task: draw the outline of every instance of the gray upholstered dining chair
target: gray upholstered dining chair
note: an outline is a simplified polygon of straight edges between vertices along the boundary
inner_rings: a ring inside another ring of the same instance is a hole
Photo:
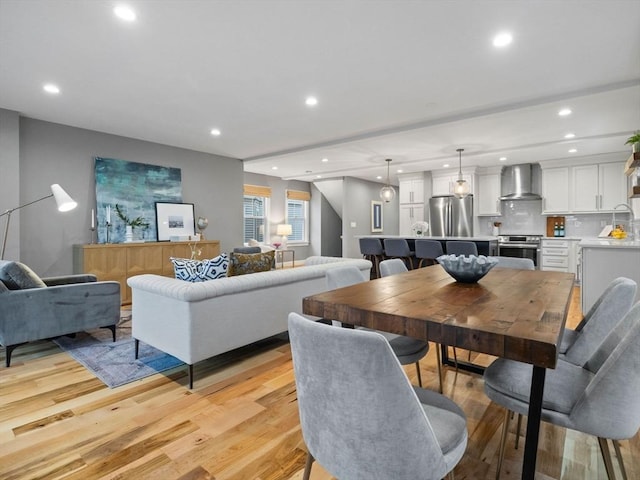
[[[477,256],[478,254],[477,247],[475,243],[468,241],[446,241],[446,253],[449,255],[463,255],[468,256],[473,255]]]
[[[402,238],[384,238],[384,244],[385,258],[389,259],[398,258],[404,262],[408,269],[413,269],[413,259],[415,258],[414,251],[411,250],[406,239]]]
[[[354,329],[337,328],[307,319],[295,313],[289,313],[288,323],[302,434],[308,451],[303,479],[308,480],[315,459],[333,476],[343,479],[357,480],[394,479],[398,480],[441,479],[452,471],[464,454],[468,437],[465,414],[454,402],[438,393],[412,386],[385,338],[376,332]]]
[[[633,280],[623,277],[618,277],[611,282],[574,330],[568,329],[564,330],[559,352],[569,361],[576,364],[583,364],[597,346],[624,316],[633,304],[638,286]]]
[[[532,259],[528,258],[509,257],[503,256],[495,256],[498,260],[498,264],[495,266],[504,268],[526,270],[535,270],[535,265]]]
[[[640,301],[626,315],[609,334],[583,366],[576,365],[560,358],[556,367],[546,372],[541,419],[546,422],[596,436],[604,459],[607,474],[610,480],[615,478],[607,439],[612,440],[624,478],[626,474],[620,453],[618,441],[634,437],[640,428],[640,375],[634,374],[640,370]],[[528,403],[532,370],[530,365],[506,359],[497,359],[487,368],[484,375],[485,392],[492,401],[506,408],[496,478],[499,478],[504,455],[510,411],[526,415],[528,411]]]
[[[434,265],[437,263],[434,259],[444,254],[441,242],[436,240],[418,239],[415,242],[415,256],[419,261],[418,268],[422,268],[423,262],[427,261],[429,265]]]
[[[379,238],[360,238],[359,241],[360,251],[364,258],[371,261],[373,265],[371,273],[372,278],[377,278],[380,276],[379,269],[379,264],[384,258],[384,250],[382,242]]]
[[[422,388],[422,381],[419,360],[423,358],[428,353],[429,347],[428,342],[413,338],[394,334],[386,332],[377,331],[386,338],[395,354],[402,365],[408,365],[415,364],[417,372],[418,384]],[[355,266],[348,266],[333,269],[326,272],[327,287],[331,290],[348,286],[363,282],[367,280],[361,271]],[[393,260],[397,262],[406,270],[402,261],[398,259]],[[358,327],[358,329],[366,329],[363,327]],[[439,388],[442,389],[442,383]]]

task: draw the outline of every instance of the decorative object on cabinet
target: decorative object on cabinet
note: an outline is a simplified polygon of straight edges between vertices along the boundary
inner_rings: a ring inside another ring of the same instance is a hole
[[[388,203],[394,199],[396,194],[395,190],[390,184],[390,175],[389,170],[392,159],[386,159],[387,165],[387,180],[385,186],[381,188],[380,193],[380,198],[386,203]]]
[[[631,145],[632,147],[632,153],[636,153],[640,152],[640,131],[636,131],[633,135],[629,137],[625,143],[625,145]]]
[[[169,258],[189,258],[191,254],[190,242],[148,242],[144,243],[97,244],[73,245],[73,273],[89,273],[95,275],[99,281],[110,280],[118,281],[121,286],[120,292],[122,304],[131,304],[131,291],[126,282],[127,278],[134,275],[149,273],[170,277],[174,277],[174,267]],[[202,253],[201,257],[205,259],[211,259],[220,255],[220,242],[216,240],[198,241],[198,248]]]
[[[429,226],[427,222],[423,221],[417,221],[419,222],[415,222],[412,226],[411,229],[415,236],[420,237],[424,236],[428,231]]]
[[[125,214],[119,204],[116,203],[115,207],[116,215],[125,223],[126,227],[125,242],[129,243],[133,241],[134,228],[138,227],[147,228],[149,225],[149,223],[145,221],[143,217],[139,216],[135,218],[130,217]]]
[[[155,207],[155,202],[171,202],[178,203],[182,202],[181,179],[181,169],[164,167],[108,158],[95,157],[96,206],[97,220],[97,243],[104,243],[108,234],[110,243],[117,243],[125,241],[126,225],[106,218],[107,206],[120,205],[123,211],[132,217],[141,217],[149,220],[149,226],[146,232],[148,239],[157,239],[156,222],[152,220],[156,214]],[[107,224],[111,225],[110,230]]]
[[[564,237],[565,229],[565,216],[551,216],[547,217],[546,224],[546,237]]]
[[[371,233],[379,232],[383,232],[383,215],[382,202],[378,201],[371,201]]]
[[[203,232],[207,227],[209,224],[209,220],[205,217],[199,216],[196,222],[196,225],[198,229],[200,236],[200,237],[203,241],[205,238]]]
[[[164,241],[171,240],[171,236],[180,239],[186,236],[191,237],[195,234],[194,205],[190,203],[155,202],[156,211],[157,241]]]
[[[454,187],[453,194],[458,198],[463,198],[470,194],[470,185],[463,177],[461,163],[461,156],[464,149],[460,148],[456,150],[459,154],[459,166],[458,179]]]
[[[77,202],[75,202],[59,184],[53,184],[50,186],[51,194],[42,197],[14,208],[9,209],[0,214],[0,217],[7,216],[2,243],[2,249],[0,253],[0,260],[4,259],[6,245],[11,215],[14,211],[41,201],[54,196],[57,206],[59,212],[66,212],[72,210],[77,207]]]
[[[492,232],[493,236],[499,236],[500,232],[500,230],[499,230],[502,224],[502,222],[493,222],[493,227]]]

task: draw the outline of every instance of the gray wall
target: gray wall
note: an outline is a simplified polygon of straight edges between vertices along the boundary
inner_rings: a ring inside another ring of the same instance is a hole
[[[20,210],[19,238],[16,238],[18,223],[11,220],[12,234],[5,258],[19,259],[43,276],[65,274],[72,272],[72,244],[90,243],[90,210],[95,207],[94,157],[98,156],[164,166],[181,168],[183,202],[195,204],[195,214],[208,217],[210,224],[205,232],[206,238],[221,240],[221,250],[227,251],[242,242],[242,204],[243,166],[240,160],[203,153],[21,117],[19,125],[19,172],[5,177],[5,169],[15,165],[13,159],[0,156],[3,190],[7,182],[11,188],[19,187],[19,204],[25,203],[50,193],[50,184],[59,183],[80,205],[69,213],[57,213],[53,198]],[[16,134],[13,121],[0,124],[0,146],[15,143]],[[15,196],[2,193],[2,206],[16,206]]]
[[[20,205],[19,172],[20,168],[19,157],[19,116],[17,112],[0,109],[0,213]],[[19,258],[20,251],[19,244],[20,216],[18,212],[12,214],[5,258]],[[8,216],[0,217],[0,236],[3,235]]]
[[[329,201],[321,194],[321,255],[326,256],[331,256],[342,257],[342,220],[338,214],[331,205]]]
[[[343,212],[342,216],[343,228],[343,257],[356,258],[361,257],[357,235],[371,235],[371,200],[380,201],[379,191],[383,185],[354,178],[346,177],[343,183]],[[374,234],[398,235],[399,230],[399,208],[398,197],[397,194],[393,202],[383,203],[383,231]],[[351,225],[355,223],[355,227]]]

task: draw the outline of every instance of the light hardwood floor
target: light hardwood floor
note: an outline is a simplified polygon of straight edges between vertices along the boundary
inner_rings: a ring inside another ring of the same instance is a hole
[[[0,367],[0,478],[4,480],[23,479],[146,479],[163,480],[230,479],[301,479],[306,453],[301,437],[289,345],[282,338],[265,342],[197,364],[195,389],[187,390],[185,368],[179,368],[115,389],[109,389],[83,367],[48,340],[15,349],[11,368]],[[469,442],[465,456],[455,470],[456,479],[494,479],[503,410],[485,398],[482,377],[447,369],[445,393],[462,406],[468,417]],[[537,479],[606,479],[596,440],[585,435],[544,424],[541,430]],[[633,439],[620,443],[629,478],[640,478],[640,434]],[[508,440],[507,457],[502,479],[519,479],[523,446],[515,450],[513,433]],[[433,347],[422,364],[423,378],[429,388],[437,389],[435,351]],[[579,295],[576,290],[569,325],[575,325],[580,318]],[[332,479],[328,473],[315,463],[311,479]],[[481,355],[471,355],[478,362],[489,363],[491,359]],[[405,370],[415,383],[415,369],[410,367]],[[4,352],[2,348],[0,362],[4,363]]]

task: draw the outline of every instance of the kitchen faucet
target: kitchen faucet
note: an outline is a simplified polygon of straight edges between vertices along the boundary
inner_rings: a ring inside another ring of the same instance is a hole
[[[626,208],[629,212],[630,216],[629,227],[629,232],[631,237],[633,237],[634,231],[634,225],[635,219],[633,210],[628,204],[622,203],[617,205],[613,208],[612,219],[612,226],[615,230],[616,226],[616,222],[615,218],[616,210],[620,207]]]

